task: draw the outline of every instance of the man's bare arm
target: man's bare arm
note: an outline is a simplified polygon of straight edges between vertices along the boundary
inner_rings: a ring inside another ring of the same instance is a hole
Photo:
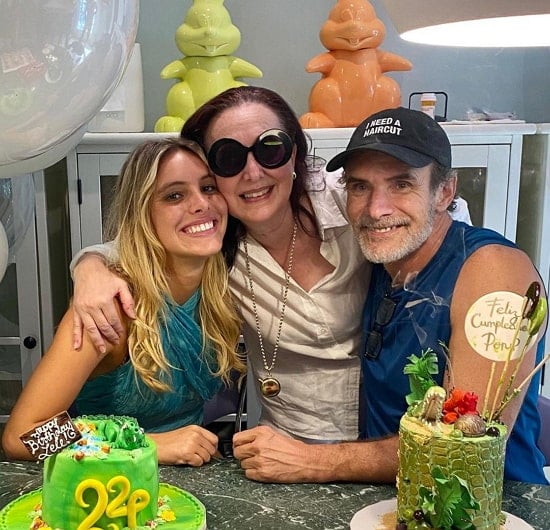
[[[233,439],[235,457],[239,459],[247,477],[256,481],[284,483],[345,481],[394,483],[397,472],[398,460],[397,452],[398,444],[398,435],[374,441],[362,441],[333,444],[308,444],[290,437],[266,426],[261,426],[236,434]]]
[[[493,370],[492,387],[488,394],[491,406],[496,392],[503,394],[506,385],[498,386],[498,381],[505,364],[503,361],[495,363],[475,351],[470,344],[466,336],[464,323],[469,309],[481,296],[495,292],[513,292],[523,297],[532,282],[539,282],[542,288],[542,281],[528,256],[518,249],[496,245],[488,245],[477,250],[465,263],[459,276],[453,296],[451,308],[451,322],[452,332],[449,346],[452,368],[450,386],[475,392],[479,398],[479,410],[481,414],[490,377]],[[518,370],[514,388],[531,372],[535,365],[536,344],[527,352]],[[522,404],[525,390],[509,404],[501,418],[511,431]],[[517,360],[513,360],[509,364],[505,377],[507,381],[516,368]],[[546,321],[542,326],[537,342],[546,326]]]

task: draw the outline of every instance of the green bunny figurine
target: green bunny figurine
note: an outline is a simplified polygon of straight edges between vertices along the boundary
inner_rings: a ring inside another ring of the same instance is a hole
[[[260,78],[263,74],[256,66],[231,54],[235,52],[240,44],[241,36],[239,29],[232,23],[229,13],[223,4],[223,0],[195,0],[187,13],[184,22],[177,30],[175,36],[176,47],[185,55],[181,59],[175,60],[163,68],[160,75],[164,79],[180,79],[169,90],[166,99],[167,115],[158,119],[154,127],[155,132],[179,132],[187,118],[201,105],[216,95],[229,88],[246,85],[237,78],[246,77]]]

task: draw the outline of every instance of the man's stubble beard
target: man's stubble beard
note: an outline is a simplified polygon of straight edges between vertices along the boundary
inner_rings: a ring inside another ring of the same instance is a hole
[[[363,235],[361,231],[354,227],[362,252],[367,260],[373,263],[377,263],[386,264],[396,262],[405,258],[420,248],[425,242],[433,231],[435,216],[435,207],[430,204],[430,209],[427,214],[426,219],[420,230],[414,233],[407,232],[405,240],[397,248],[393,248],[377,250],[369,247],[368,236]]]

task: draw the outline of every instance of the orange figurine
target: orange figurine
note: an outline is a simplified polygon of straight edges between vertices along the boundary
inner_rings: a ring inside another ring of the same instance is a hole
[[[366,0],[339,0],[331,10],[328,19],[322,26],[319,34],[321,42],[329,51],[312,58],[306,65],[306,72],[320,72],[323,76],[312,88],[309,98],[309,112],[301,116],[300,121],[303,128],[337,127],[355,127],[370,115],[381,110],[400,106],[401,100],[400,88],[396,81],[382,74],[389,71],[404,71],[412,69],[412,64],[404,58],[395,54],[378,49],[385,37],[386,31],[384,24],[377,16],[371,4]]]

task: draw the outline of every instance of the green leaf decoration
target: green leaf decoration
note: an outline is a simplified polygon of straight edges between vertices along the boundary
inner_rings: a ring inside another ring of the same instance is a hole
[[[471,513],[472,510],[479,510],[480,506],[470,493],[467,483],[457,475],[445,476],[440,467],[434,467],[431,474],[435,484],[431,490],[424,487],[420,488],[421,508],[425,517],[433,527],[443,530],[474,530]]]
[[[540,297],[538,302],[532,314],[529,319],[529,325],[528,330],[530,338],[531,337],[537,334],[543,322],[548,311],[548,304],[546,298]]]
[[[406,397],[407,404],[410,405],[423,399],[426,392],[431,386],[436,386],[437,383],[432,376],[438,374],[438,370],[437,356],[431,348],[426,349],[428,350],[422,351],[420,357],[413,354],[407,358],[409,362],[404,368],[403,373],[409,376],[410,392]]]

